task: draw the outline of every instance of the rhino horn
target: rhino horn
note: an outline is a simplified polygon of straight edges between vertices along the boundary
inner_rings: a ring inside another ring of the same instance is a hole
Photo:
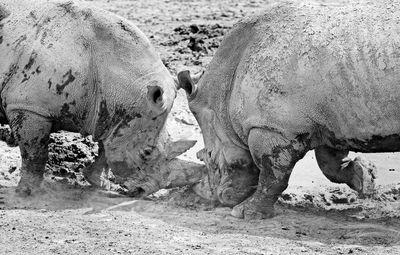
[[[144,197],[156,192],[161,189],[165,189],[177,187],[181,187],[187,185],[192,185],[198,183],[207,176],[207,169],[204,164],[199,164],[194,162],[178,159],[177,158],[167,161],[163,161],[163,164],[159,166],[158,171],[160,171],[156,173],[156,178],[148,178],[144,181],[129,177],[122,181],[122,182],[127,189],[128,190],[127,195],[134,197]]]
[[[171,160],[176,157],[180,155],[188,150],[194,146],[197,141],[193,140],[178,140],[180,141],[169,142],[166,147],[166,150],[167,160]]]
[[[207,169],[204,165],[189,161],[178,159],[174,159],[167,162],[168,173],[169,173],[166,180],[163,180],[162,188],[168,188],[179,187],[194,184],[199,182],[205,177],[207,173]]]

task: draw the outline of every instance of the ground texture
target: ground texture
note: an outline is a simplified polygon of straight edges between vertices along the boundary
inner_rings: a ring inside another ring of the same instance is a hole
[[[6,128],[0,128],[0,139],[9,142],[0,142],[0,254],[400,254],[400,154],[358,154],[374,162],[378,167],[377,192],[373,197],[361,198],[347,187],[330,183],[319,171],[312,151],[297,164],[291,178],[289,187],[278,201],[276,218],[259,221],[244,221],[229,216],[230,208],[215,208],[197,198],[186,188],[159,192],[145,200],[134,200],[124,197],[109,197],[99,191],[87,191],[88,186],[81,173],[82,169],[93,160],[97,152],[97,145],[87,138],[71,133],[58,133],[53,136],[46,176],[46,187],[52,191],[33,198],[24,199],[15,196],[14,188],[19,178],[20,157],[18,148],[9,146],[15,143]],[[173,74],[185,67],[196,73],[205,68],[210,61],[224,35],[240,18],[262,11],[272,1],[246,0],[92,0],[93,4],[132,20],[150,39],[160,53],[163,61]],[[200,130],[188,109],[184,93],[180,91],[167,124],[173,139],[186,138],[199,140],[194,148],[182,156],[187,159],[196,160],[195,154],[202,146]],[[343,0],[319,1],[322,2],[347,2]],[[67,186],[76,185],[76,188],[68,190]],[[117,187],[116,191],[123,191],[123,187]]]

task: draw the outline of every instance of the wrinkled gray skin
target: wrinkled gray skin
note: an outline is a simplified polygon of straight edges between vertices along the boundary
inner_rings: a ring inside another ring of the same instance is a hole
[[[176,89],[174,81],[145,36],[140,30],[128,21],[108,12],[94,8],[84,2],[60,1],[30,1],[0,0],[0,119],[2,123],[9,123],[14,135],[18,141],[22,156],[21,179],[18,185],[18,191],[22,194],[30,194],[39,188],[42,181],[45,164],[48,157],[47,151],[50,133],[61,129],[93,136],[99,143],[99,155],[95,163],[83,172],[92,184],[99,185],[100,174],[111,167],[114,173],[122,182],[126,181],[132,195],[146,195],[164,187],[181,185],[186,181],[192,182],[201,176],[200,172],[193,173],[193,169],[200,166],[189,165],[194,168],[186,170],[184,162],[173,158],[193,146],[194,141],[182,141],[170,144],[164,126],[167,117],[176,95]]]
[[[287,188],[289,178],[294,165],[310,150],[314,149],[319,166],[327,178],[334,182],[347,184],[352,188],[362,193],[373,192],[375,173],[375,167],[358,158],[352,160],[347,157],[349,151],[366,152],[400,152],[400,1],[378,1],[357,1],[347,6],[310,3],[286,3],[272,6],[261,15],[238,23],[225,38],[207,70],[197,85],[189,79],[188,72],[181,72],[178,76],[181,85],[187,92],[190,108],[200,125],[204,137],[205,149],[197,154],[208,165],[210,186],[217,199],[224,204],[233,206],[232,215],[237,217],[256,218],[273,217],[274,205],[279,195]]]

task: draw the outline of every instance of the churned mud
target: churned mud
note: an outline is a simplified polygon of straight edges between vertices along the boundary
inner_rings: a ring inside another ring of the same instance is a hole
[[[43,188],[47,191],[34,197],[25,198],[17,197],[14,190],[19,178],[19,170],[21,163],[18,147],[12,147],[14,141],[6,127],[1,127],[0,139],[7,142],[0,142],[0,254],[396,254],[400,253],[400,157],[399,153],[356,154],[375,163],[378,169],[377,192],[370,197],[362,198],[346,186],[330,183],[318,169],[313,152],[309,152],[296,166],[291,178],[289,187],[280,198],[276,206],[277,215],[273,219],[246,221],[229,216],[230,208],[216,207],[192,194],[189,187],[171,190],[163,190],[145,200],[135,200],[112,193],[92,190],[82,175],[82,169],[94,159],[98,149],[96,143],[77,134],[62,132],[53,135]],[[123,16],[133,21],[150,39],[159,52],[165,64],[173,74],[185,67],[196,73],[207,67],[222,38],[237,20],[260,11],[271,1],[253,0],[186,0],[148,0],[144,1],[124,0],[92,0],[93,4]],[[180,91],[166,126],[174,139],[186,138],[198,140],[198,144],[180,157],[196,161],[195,153],[202,148],[201,131],[188,109],[184,92]],[[346,0],[318,1],[342,3]],[[116,191],[121,191],[124,187],[114,187]]]

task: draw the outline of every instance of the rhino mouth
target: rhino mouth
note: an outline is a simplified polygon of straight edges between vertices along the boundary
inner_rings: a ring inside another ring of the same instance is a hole
[[[217,197],[221,202],[220,196],[218,196],[218,187],[225,186],[222,182],[221,184],[222,179],[221,168],[216,164],[215,159],[212,158],[212,151],[206,148],[204,148],[199,151],[198,151],[196,155],[199,160],[205,163],[207,170],[208,175],[207,176],[208,178],[209,188],[211,192],[213,197]]]
[[[255,165],[244,158],[236,157],[234,161],[231,160],[228,162],[224,155],[219,151],[217,152],[204,148],[197,153],[197,157],[206,164],[208,173],[210,190],[213,197],[217,197],[220,202],[223,205],[232,207],[240,203],[254,193],[257,186],[259,173]]]
[[[217,195],[218,199],[222,204],[226,206],[233,207],[240,203],[253,194],[256,190],[257,186],[255,185],[241,186],[243,185],[233,185],[232,182],[226,182],[217,187]]]
[[[213,159],[212,154],[213,154],[211,150],[204,148],[197,152],[196,156],[198,159],[206,164],[207,168],[215,170],[217,169],[217,165],[216,163],[215,156]]]
[[[126,187],[128,196],[138,198],[142,198],[147,196],[161,189],[161,188],[157,181],[152,178],[152,179],[142,182],[138,181],[133,178],[129,178],[122,183]]]
[[[130,197],[139,198],[145,197],[147,193],[146,190],[141,187],[137,187],[135,188],[127,191],[126,195]]]

